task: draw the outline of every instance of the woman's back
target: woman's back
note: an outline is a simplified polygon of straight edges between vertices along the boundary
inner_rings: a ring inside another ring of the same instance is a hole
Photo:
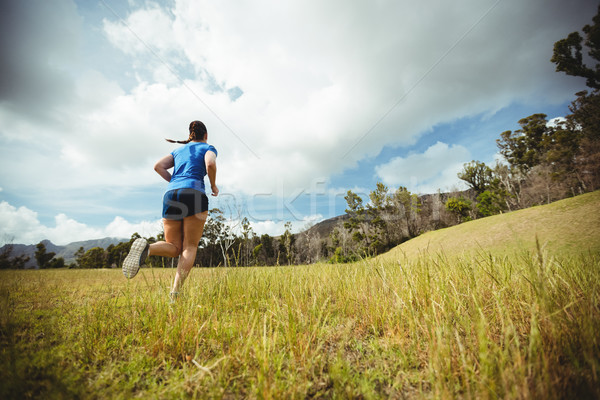
[[[205,155],[207,151],[211,151],[217,154],[216,149],[211,145],[204,142],[190,142],[176,149],[172,152],[174,163],[174,167],[172,176],[166,191],[176,189],[191,188],[205,192],[204,178],[207,174],[205,162]]]

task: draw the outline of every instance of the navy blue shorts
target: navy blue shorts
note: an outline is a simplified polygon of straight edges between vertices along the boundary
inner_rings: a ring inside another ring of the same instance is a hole
[[[182,220],[186,217],[201,213],[208,210],[208,198],[205,193],[194,189],[187,188],[185,189],[175,189],[166,192],[163,198],[163,208],[162,217],[171,220]]]

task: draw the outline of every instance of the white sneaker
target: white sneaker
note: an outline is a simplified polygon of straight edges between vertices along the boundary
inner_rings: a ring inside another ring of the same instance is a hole
[[[132,245],[129,253],[125,259],[123,263],[122,270],[125,277],[129,279],[133,278],[138,272],[140,267],[144,264],[145,261],[148,256],[149,245],[146,239],[142,238],[139,238],[134,241]]]

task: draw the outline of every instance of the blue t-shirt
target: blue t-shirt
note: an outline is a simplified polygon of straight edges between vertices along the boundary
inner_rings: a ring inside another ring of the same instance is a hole
[[[213,146],[203,142],[190,142],[176,149],[172,153],[174,160],[174,168],[171,179],[167,187],[167,191],[177,189],[191,188],[206,193],[205,189],[204,178],[207,175],[204,157],[206,152],[209,150],[217,154],[217,150]]]

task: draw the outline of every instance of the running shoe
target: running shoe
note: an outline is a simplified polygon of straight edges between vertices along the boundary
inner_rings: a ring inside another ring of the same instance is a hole
[[[133,278],[138,272],[140,267],[144,264],[146,259],[148,255],[149,245],[146,239],[142,238],[139,238],[134,241],[132,245],[129,253],[125,259],[122,268],[124,276],[129,279]]]

